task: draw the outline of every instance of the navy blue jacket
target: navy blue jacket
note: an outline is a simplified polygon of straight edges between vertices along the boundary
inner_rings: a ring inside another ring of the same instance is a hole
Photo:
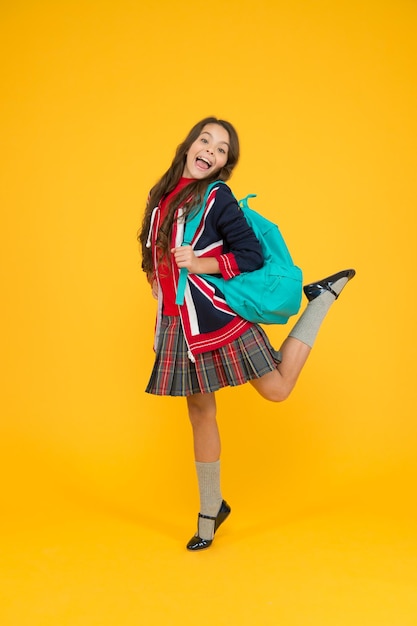
[[[220,184],[213,188],[208,197],[200,224],[191,243],[196,256],[214,257],[218,260],[221,276],[228,281],[243,272],[254,271],[263,266],[263,256],[261,246],[252,229],[248,224],[228,185]],[[207,275],[188,274],[184,303],[179,308],[184,335],[188,345],[190,359],[196,354],[216,349],[231,342],[247,330],[252,324],[239,316],[228,307],[223,294],[211,282]],[[157,281],[158,275],[154,244],[160,223],[160,207],[155,207],[151,222],[151,229],[149,241],[153,248]],[[184,226],[180,208],[174,224],[172,247],[180,246],[183,242]],[[155,346],[157,346],[162,308],[162,290],[159,288],[159,300],[155,339]],[[178,285],[179,270],[173,260],[172,267],[175,285]]]

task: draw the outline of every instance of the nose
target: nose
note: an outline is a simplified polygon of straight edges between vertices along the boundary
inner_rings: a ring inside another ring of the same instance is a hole
[[[213,148],[208,146],[206,149],[207,152],[211,154],[213,154],[214,151]]]

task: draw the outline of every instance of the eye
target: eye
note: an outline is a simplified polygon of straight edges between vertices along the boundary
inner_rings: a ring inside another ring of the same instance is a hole
[[[220,153],[225,154],[226,154],[226,153],[225,149],[221,148],[218,149]]]
[[[202,143],[208,143],[208,140],[204,137],[201,138]]]

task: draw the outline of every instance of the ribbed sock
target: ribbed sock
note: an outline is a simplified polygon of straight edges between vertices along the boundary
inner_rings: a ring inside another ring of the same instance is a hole
[[[308,303],[307,307],[296,323],[289,335],[312,347],[316,339],[320,327],[330,307],[335,300],[335,296],[330,291],[326,291]],[[332,288],[338,295],[349,280],[346,278],[341,278],[332,285]]]
[[[222,502],[222,497],[220,485],[220,461],[205,463],[195,461],[200,497],[200,513],[212,517],[216,517],[220,509]],[[199,518],[198,529],[198,535],[203,539],[209,540],[213,538],[214,532],[214,521],[202,518]]]

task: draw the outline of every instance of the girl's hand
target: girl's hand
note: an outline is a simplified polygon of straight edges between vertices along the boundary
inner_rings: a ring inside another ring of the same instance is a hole
[[[185,268],[191,273],[199,273],[199,260],[196,256],[191,246],[182,246],[171,249],[171,254],[173,254],[176,263],[179,269]]]
[[[182,246],[171,249],[171,253],[176,261],[178,268],[187,268],[190,273],[197,274],[218,274],[220,271],[218,260],[214,257],[197,257],[194,252],[191,246]]]
[[[158,284],[156,279],[155,278],[152,282],[152,294],[153,298],[158,299]]]

